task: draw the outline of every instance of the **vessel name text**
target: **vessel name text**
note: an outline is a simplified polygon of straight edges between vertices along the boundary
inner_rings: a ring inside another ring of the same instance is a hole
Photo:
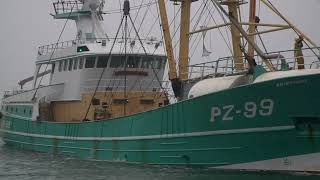
[[[212,107],[211,112],[211,120],[209,121],[213,122],[218,119],[220,118],[224,121],[227,121],[234,120],[234,117],[238,115],[242,116],[246,118],[255,118],[258,116],[271,116],[273,112],[274,108],[274,101],[271,99],[263,99],[259,102],[245,102],[243,106],[239,109],[237,109],[235,105],[226,105],[221,107],[218,106]]]

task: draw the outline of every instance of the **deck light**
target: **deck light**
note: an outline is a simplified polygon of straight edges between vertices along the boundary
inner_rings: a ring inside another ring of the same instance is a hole
[[[80,46],[78,47],[77,48],[77,52],[84,52],[89,51],[88,47],[86,46]]]

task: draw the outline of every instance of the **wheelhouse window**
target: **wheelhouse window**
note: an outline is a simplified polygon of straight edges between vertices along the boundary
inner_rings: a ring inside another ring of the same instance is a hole
[[[95,56],[90,56],[86,57],[85,69],[86,68],[94,68],[95,64],[96,58]]]
[[[79,69],[83,69],[84,61],[84,57],[79,57]]]
[[[113,56],[110,63],[110,67],[113,68],[117,68],[124,67],[125,59],[125,57],[123,56]]]
[[[64,60],[64,65],[63,70],[66,71],[67,71],[68,67],[67,69],[68,65],[68,60]]]
[[[77,70],[78,64],[78,60],[79,59],[75,58],[73,60],[73,70]]]
[[[153,58],[146,56],[142,57],[141,69],[142,68],[151,68],[151,63],[153,59]]]
[[[138,56],[129,56],[127,62],[127,67],[130,68],[139,68],[140,61],[140,57]]]
[[[50,73],[54,74],[56,66],[56,63],[52,63],[51,66],[52,72]]]
[[[162,58],[158,57],[154,59],[153,62],[153,68],[157,69],[161,69],[162,67]]]
[[[97,67],[98,68],[103,68],[107,67],[109,56],[98,56]]]
[[[58,69],[60,73],[62,70],[63,65],[63,61],[59,61],[58,64],[59,62]]]
[[[73,59],[69,59],[68,71],[72,71],[73,65]]]

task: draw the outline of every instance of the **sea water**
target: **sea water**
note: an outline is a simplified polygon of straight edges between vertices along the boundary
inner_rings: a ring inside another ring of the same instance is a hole
[[[154,166],[137,164],[115,163],[102,161],[84,160],[69,157],[59,156],[55,156],[50,154],[25,151],[5,145],[0,138],[0,180],[71,180],[75,179],[76,180],[320,180],[320,174],[297,173],[261,172],[226,171],[220,171],[211,169],[189,168],[178,168],[163,166]]]

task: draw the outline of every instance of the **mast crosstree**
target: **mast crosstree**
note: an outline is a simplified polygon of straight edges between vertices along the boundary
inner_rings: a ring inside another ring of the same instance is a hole
[[[55,12],[56,13],[51,15],[56,19],[68,19],[76,21],[77,30],[76,39],[83,41],[92,41],[95,39],[103,39],[108,38],[102,26],[103,17],[102,17],[105,0],[78,0],[76,1],[58,1],[53,4]]]

